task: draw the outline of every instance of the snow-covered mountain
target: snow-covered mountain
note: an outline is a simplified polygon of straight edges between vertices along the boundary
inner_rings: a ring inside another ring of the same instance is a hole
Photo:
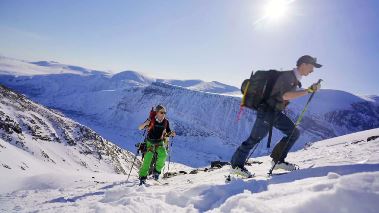
[[[0,211],[9,212],[159,212],[216,212],[297,213],[303,212],[316,213],[377,213],[379,205],[379,128],[318,142],[304,149],[289,154],[288,160],[299,165],[303,169],[282,175],[267,177],[267,172],[271,165],[269,157],[261,157],[248,160],[252,163],[247,169],[255,173],[255,178],[244,180],[235,180],[229,183],[225,183],[225,175],[229,175],[229,166],[225,166],[219,169],[209,168],[198,169],[194,172],[173,177],[162,181],[168,185],[155,184],[154,180],[148,180],[149,186],[137,186],[138,181],[134,175],[127,183],[124,175],[114,175],[102,172],[88,176],[81,171],[58,175],[51,172],[43,175],[30,177],[22,181],[9,175],[6,168],[0,166],[0,176],[4,177],[0,183]],[[184,169],[175,164],[170,167],[172,172],[191,172],[191,168]],[[1,149],[0,156],[5,152]],[[281,172],[275,169],[274,173]]]
[[[53,61],[45,61],[29,62],[2,56],[0,56],[0,74],[3,75],[8,75],[6,74],[21,76],[45,75],[58,74],[75,74],[79,75],[100,74],[108,74],[105,72],[88,69],[82,67],[70,65],[63,64]]]
[[[2,169],[1,174],[21,178],[21,177],[37,175],[54,171],[58,173],[75,172],[105,172],[117,174],[125,174],[129,171],[134,155],[108,141],[89,128],[65,117],[57,111],[51,110],[33,102],[23,95],[14,92],[0,85],[0,162]],[[137,159],[137,166],[140,162]]]
[[[91,83],[100,83],[112,84],[107,86],[103,85],[99,85],[98,88],[103,87],[121,88],[133,85],[148,85],[154,82],[161,82],[194,90],[216,93],[229,93],[233,94],[239,92],[238,88],[215,81],[211,82],[205,82],[201,80],[175,80],[157,79],[145,76],[135,71],[124,71],[114,74],[107,72],[89,69],[77,66],[64,64],[53,61],[44,61],[30,62],[2,56],[0,56],[0,75],[21,76],[30,76],[28,77],[36,76],[65,74],[66,78],[69,74],[80,75],[85,79],[89,76],[96,76],[99,81]],[[62,81],[62,78],[58,79]]]
[[[206,92],[224,94],[239,94],[240,90],[236,87],[228,85],[215,81],[209,82],[205,82],[201,80],[173,80],[157,79],[157,82],[159,82],[182,87],[192,90]]]
[[[112,75],[98,72],[86,75],[69,73],[49,75],[45,74],[22,76],[11,72],[17,69],[6,71],[8,61],[0,60],[1,68],[6,75],[0,75],[0,83],[25,94],[33,100],[62,112],[71,118],[90,127],[117,144],[130,150],[134,150],[134,144],[142,139],[142,133],[135,128],[146,118],[151,107],[159,103],[166,105],[168,109],[168,116],[179,137],[175,138],[172,156],[174,161],[193,166],[205,166],[212,160],[229,160],[231,155],[237,146],[248,137],[255,118],[254,112],[245,110],[240,121],[236,121],[240,103],[240,97],[231,95],[233,88],[217,83],[207,83],[195,80],[182,81],[178,80],[153,79],[132,71],[127,71]],[[376,96],[360,97],[343,91],[331,90],[321,90],[315,96],[300,126],[302,134],[294,149],[299,149],[312,142],[350,133],[379,127],[379,105]],[[292,102],[287,112],[293,120],[299,115],[308,97],[304,97]],[[264,140],[261,144],[256,154],[261,155],[267,153]],[[20,71],[27,65],[39,69],[40,65],[23,62],[17,62],[28,64],[22,66],[18,64]],[[280,132],[274,131],[273,145],[282,136]],[[47,68],[49,64],[43,64],[42,69]]]

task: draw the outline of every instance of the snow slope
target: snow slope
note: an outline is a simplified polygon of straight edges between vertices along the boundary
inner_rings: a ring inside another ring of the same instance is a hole
[[[134,157],[134,155],[127,151],[122,149],[108,141],[89,128],[75,122],[52,110],[46,108],[29,100],[24,96],[16,93],[0,85],[0,165],[2,169],[0,173],[0,179],[5,180],[18,179],[28,177],[37,176],[42,178],[41,184],[44,185],[43,181],[51,181],[43,175],[46,173],[53,173],[61,179],[61,174],[80,172],[83,173],[93,173],[104,172],[117,174],[118,173],[126,174],[129,170]],[[6,190],[10,187],[14,189],[12,185],[3,180],[4,186],[0,187],[0,191]],[[26,188],[33,187],[33,185],[27,184]],[[139,165],[139,159],[135,163]]]
[[[288,160],[297,164],[304,169],[284,175],[268,178],[266,174],[270,166],[269,157],[250,158],[250,162],[264,162],[260,164],[253,164],[247,168],[256,174],[255,178],[247,180],[235,180],[229,183],[224,183],[224,176],[228,174],[228,166],[218,169],[211,169],[205,172],[200,171],[196,174],[181,175],[167,179],[168,185],[154,185],[152,180],[148,180],[149,187],[136,185],[136,177],[126,183],[124,175],[109,175],[103,172],[99,173],[92,179],[81,172],[69,173],[59,178],[53,174],[48,174],[36,177],[31,177],[23,182],[33,186],[22,190],[10,191],[0,194],[0,210],[7,212],[71,212],[218,212],[258,212],[281,213],[304,212],[359,213],[363,212],[372,213],[377,212],[379,205],[379,138],[379,129],[370,130],[317,142],[304,149],[289,154]],[[20,185],[18,180],[8,179],[7,183],[1,182],[1,188],[8,184]],[[182,168],[174,166],[170,167],[172,172]],[[0,168],[2,173],[7,168]]]

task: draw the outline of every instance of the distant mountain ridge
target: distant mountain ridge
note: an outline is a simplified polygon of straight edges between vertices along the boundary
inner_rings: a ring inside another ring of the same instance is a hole
[[[121,83],[124,82],[126,86],[135,85],[147,85],[153,82],[162,82],[195,90],[200,91],[218,93],[233,93],[238,92],[238,88],[214,81],[212,82],[205,82],[201,80],[175,80],[157,79],[145,76],[137,72],[128,70],[119,72],[114,74],[107,72],[89,69],[78,66],[62,64],[54,61],[45,61],[29,62],[6,57],[0,55],[0,75],[39,77],[45,75],[58,74],[62,75],[67,74],[73,74],[82,76],[82,77],[94,75],[98,78],[103,78],[104,81],[108,81]],[[121,86],[123,84],[117,84]]]

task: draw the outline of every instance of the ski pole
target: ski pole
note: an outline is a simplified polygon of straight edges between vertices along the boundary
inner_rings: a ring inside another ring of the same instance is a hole
[[[247,158],[244,164],[245,166],[246,164],[247,163],[249,159],[252,155],[258,146],[259,143],[257,143],[254,147],[252,151],[248,157]]]
[[[290,135],[287,140],[286,145],[282,152],[280,159],[284,156],[285,150],[288,148],[289,144],[288,144],[296,128],[300,123],[304,115],[304,114],[308,107],[316,92],[313,92],[310,97],[306,103],[306,104],[302,112],[298,118]],[[272,172],[276,165],[277,165],[278,161],[275,161],[274,164],[269,171],[268,174],[270,177],[272,174]],[[318,84],[320,84],[322,80],[323,79],[319,79],[317,83]]]
[[[168,156],[169,154],[168,159],[169,159],[167,172],[164,174],[164,178],[166,175],[166,173],[168,177],[168,173],[170,168],[171,156],[171,151],[173,142],[173,138],[172,136],[170,143],[169,153]]]
[[[170,169],[169,165],[170,167],[171,157],[171,153],[173,142],[173,138],[172,136],[170,144],[169,157],[168,171],[166,172],[169,172],[169,167]]]
[[[128,182],[128,180],[132,171],[135,161],[138,155],[141,144],[140,142],[137,149],[137,151],[133,160],[133,162],[127,178],[126,182]],[[143,134],[144,138],[145,141],[146,133],[146,129],[145,129]]]

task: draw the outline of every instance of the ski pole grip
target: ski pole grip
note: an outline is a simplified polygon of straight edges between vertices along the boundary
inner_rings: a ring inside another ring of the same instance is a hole
[[[319,84],[324,80],[320,79],[319,79],[317,83],[318,84]]]

